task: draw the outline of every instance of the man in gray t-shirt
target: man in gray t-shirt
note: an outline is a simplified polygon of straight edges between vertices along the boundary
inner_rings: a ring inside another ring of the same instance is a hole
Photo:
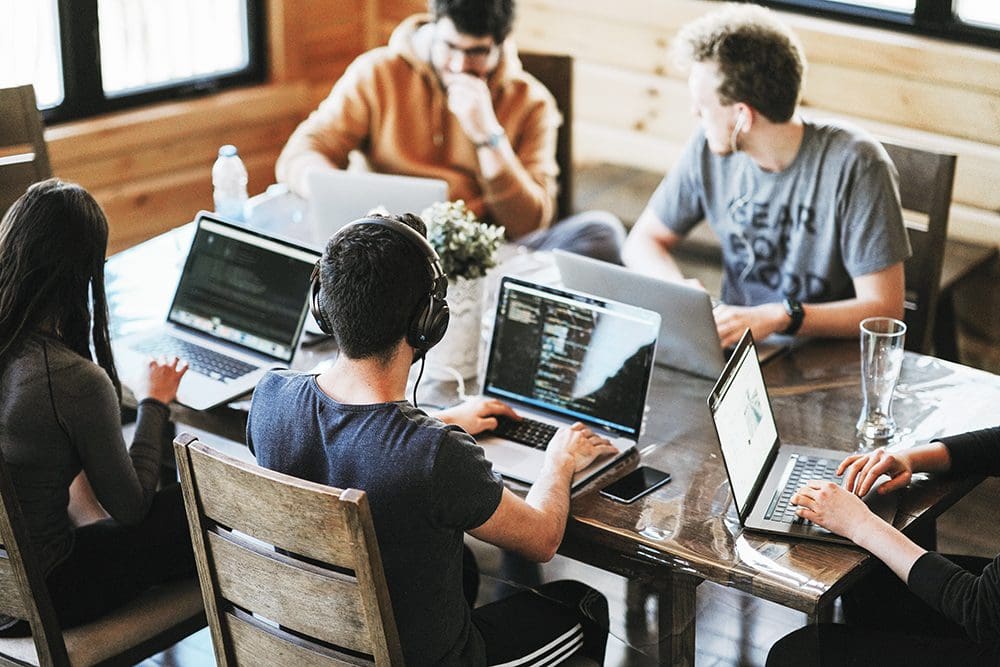
[[[897,172],[880,144],[859,129],[844,125],[806,121],[796,113],[806,63],[796,37],[761,7],[741,6],[713,12],[683,28],[675,43],[681,56],[690,66],[689,83],[693,107],[702,124],[673,169],[658,187],[628,238],[623,256],[628,267],[669,280],[684,280],[669,252],[704,218],[721,241],[724,267],[722,302],[714,313],[723,347],[735,344],[748,326],[758,340],[774,333],[843,336],[857,335],[859,320],[876,315],[903,317],[904,278],[903,262],[911,252],[900,209]]]

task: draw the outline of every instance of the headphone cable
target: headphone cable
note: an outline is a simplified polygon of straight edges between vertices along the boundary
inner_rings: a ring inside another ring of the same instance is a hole
[[[420,361],[421,365],[418,375],[413,387],[412,398],[412,402],[415,408],[419,408],[417,400],[417,389],[422,378],[424,371],[426,360],[426,355],[421,355]]]

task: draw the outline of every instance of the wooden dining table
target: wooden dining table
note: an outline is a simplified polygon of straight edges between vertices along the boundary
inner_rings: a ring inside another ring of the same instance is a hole
[[[659,366],[655,370],[647,400],[644,430],[636,453],[573,498],[570,521],[559,553],[629,578],[633,589],[657,596],[659,637],[655,647],[660,664],[693,665],[695,652],[695,612],[698,585],[707,580],[805,612],[815,621],[827,617],[833,600],[861,578],[876,560],[858,547],[771,536],[741,530],[706,401],[713,381]],[[847,455],[859,447],[854,428],[861,406],[859,341],[817,339],[799,342],[764,365],[764,374],[781,442],[839,449]],[[953,433],[996,424],[1000,399],[1000,376],[907,351],[892,406],[899,429],[892,447],[907,447]],[[114,336],[157,324],[164,318],[193,230],[188,224],[109,258],[106,278]],[[935,518],[976,486],[981,478],[916,475],[910,486],[901,492],[895,526],[932,541]],[[595,491],[640,462],[670,472],[673,481],[631,504],[616,503]],[[231,440],[244,440],[247,401],[202,412],[173,405],[175,420]],[[337,353],[330,342],[301,348],[292,366],[306,371],[330,362]],[[508,265],[514,273],[552,280],[544,257],[516,256]],[[431,403],[444,404],[457,395],[449,381],[432,381],[420,389]]]

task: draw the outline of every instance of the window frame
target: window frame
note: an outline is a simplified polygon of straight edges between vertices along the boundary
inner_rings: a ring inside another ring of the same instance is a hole
[[[916,0],[913,14],[884,9],[845,4],[829,0],[756,0],[759,4],[778,9],[795,11],[815,16],[868,25],[974,45],[1000,49],[1000,28],[990,28],[962,22],[953,9],[953,0]]]
[[[105,97],[100,62],[98,16],[98,0],[58,0],[57,4],[64,98],[58,105],[42,110],[45,123],[51,124],[80,119],[158,102],[204,96],[227,88],[263,82],[267,74],[267,52],[265,0],[246,0],[248,60],[247,66],[236,72],[209,76],[110,97]]]

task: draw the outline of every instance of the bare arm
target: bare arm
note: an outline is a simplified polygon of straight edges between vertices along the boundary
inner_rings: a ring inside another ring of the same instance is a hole
[[[898,263],[881,271],[857,277],[853,281],[856,297],[828,303],[804,304],[805,317],[798,333],[804,335],[836,337],[850,337],[859,335],[858,327],[861,320],[873,316],[903,317],[904,289],[903,263]],[[746,327],[751,329],[755,339],[760,340],[772,334],[784,331],[791,321],[781,303],[770,303],[749,307],[722,305],[715,309],[716,322],[722,344],[725,348],[737,343]]]
[[[546,452],[546,460],[540,477],[523,500],[505,488],[498,508],[486,522],[469,532],[472,536],[503,548],[514,551],[529,559],[542,562],[550,560],[555,554],[562,540],[569,512],[571,479],[576,472],[584,468],[597,458],[618,451],[606,439],[595,434],[580,423],[558,431]]]
[[[683,238],[665,226],[648,206],[642,213],[627,237],[622,254],[625,265],[634,270],[650,276],[674,282],[684,282],[684,276],[670,253],[680,243]]]

